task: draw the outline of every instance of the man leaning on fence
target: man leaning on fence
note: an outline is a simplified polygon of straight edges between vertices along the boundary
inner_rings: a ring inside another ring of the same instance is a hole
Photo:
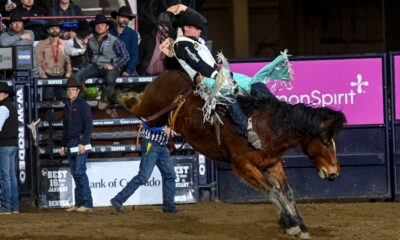
[[[4,47],[15,46],[28,45],[32,45],[33,47],[34,39],[34,34],[32,31],[24,29],[24,24],[28,21],[22,17],[24,16],[22,12],[18,10],[14,10],[10,16],[10,20],[6,21],[7,20],[3,21],[7,24],[8,24],[9,28],[7,32],[3,32],[0,36],[0,46]]]
[[[107,93],[113,91],[115,86],[115,81],[118,76],[125,65],[129,60],[129,54],[124,43],[122,41],[108,33],[112,21],[107,19],[104,14],[98,14],[90,24],[94,30],[94,36],[89,39],[88,46],[85,53],[85,61],[89,63],[86,67],[77,72],[76,77],[83,84],[87,78],[103,78],[105,87],[102,91],[101,97],[97,107],[101,110],[104,110],[108,107],[106,99]]]
[[[64,40],[60,39],[59,34],[60,34],[60,30],[63,26],[63,24],[54,19],[51,19],[44,28],[47,32],[49,34],[48,38],[39,42],[36,47],[36,54],[39,73],[39,78],[68,78],[72,73],[71,63],[69,56],[64,54],[65,42]],[[61,99],[65,99],[66,95],[65,90],[60,87],[47,87],[43,89],[43,96],[42,96],[44,100],[55,100],[52,98]]]
[[[92,121],[92,116],[90,107],[87,103],[79,94],[82,88],[82,84],[73,77],[70,77],[67,82],[67,91],[68,99],[64,108],[62,146],[59,152],[61,156],[67,155],[71,173],[75,182],[75,206],[66,210],[70,212],[92,212],[93,208],[93,202],[88,177],[86,173],[86,163],[88,155],[88,148],[90,141],[93,126]]]

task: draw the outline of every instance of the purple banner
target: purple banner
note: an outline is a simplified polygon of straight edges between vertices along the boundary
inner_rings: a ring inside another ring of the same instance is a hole
[[[394,95],[395,101],[395,118],[396,120],[400,120],[400,56],[394,56],[394,77],[395,93],[394,91],[395,97]]]
[[[383,79],[382,58],[363,58],[359,59],[316,60],[291,61],[295,73],[291,89],[282,88],[277,88],[271,92],[280,99],[294,104],[300,102],[320,107],[321,106],[329,107],[343,111],[346,116],[348,125],[371,124],[384,124],[383,87]],[[256,63],[236,63],[230,64],[231,71],[253,76],[267,62],[260,62]],[[267,83],[271,90],[273,82]]]

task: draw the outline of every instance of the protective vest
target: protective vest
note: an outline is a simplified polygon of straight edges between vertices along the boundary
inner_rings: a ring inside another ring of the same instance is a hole
[[[200,57],[204,62],[212,67],[217,63],[209,50],[205,44],[204,40],[200,37],[198,41],[192,39],[185,36],[180,36],[178,37],[177,37],[174,43],[174,45],[180,42],[191,42],[194,46],[194,47],[197,51],[197,52]],[[193,80],[194,78],[197,73],[197,71],[196,71],[183,60],[177,57],[178,60],[182,67],[189,75]],[[199,73],[203,75],[205,74],[201,73]],[[208,77],[212,77],[210,76],[205,76]]]
[[[95,37],[90,38],[88,44],[91,50],[92,50],[93,56],[92,63],[99,67],[104,67],[104,65],[113,63],[117,58],[117,56],[113,49],[114,42],[118,39],[110,34],[108,34],[107,33],[105,41],[104,39],[101,46],[99,46],[99,43]]]

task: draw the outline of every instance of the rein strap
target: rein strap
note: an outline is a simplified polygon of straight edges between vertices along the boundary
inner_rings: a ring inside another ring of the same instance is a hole
[[[180,93],[179,97],[173,102],[173,103],[162,109],[158,112],[146,118],[141,118],[142,121],[146,123],[147,122],[154,120],[165,114],[169,112],[185,101],[185,100],[193,91],[192,87],[190,87],[185,89]]]

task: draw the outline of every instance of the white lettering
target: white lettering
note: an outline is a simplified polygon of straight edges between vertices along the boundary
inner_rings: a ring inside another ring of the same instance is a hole
[[[351,89],[348,93],[322,93],[318,90],[313,90],[310,94],[292,95],[287,96],[283,95],[277,96],[279,100],[285,101],[289,103],[294,104],[300,103],[316,105],[324,107],[331,105],[354,104],[355,102],[355,97],[356,93]]]

